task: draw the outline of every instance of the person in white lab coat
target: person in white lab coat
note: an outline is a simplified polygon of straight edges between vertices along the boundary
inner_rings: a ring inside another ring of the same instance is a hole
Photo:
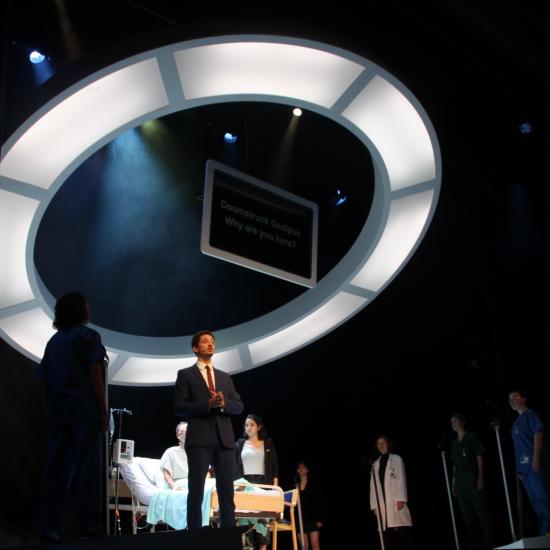
[[[391,442],[387,436],[379,436],[376,441],[375,447],[380,456],[372,463],[370,485],[370,506],[376,516],[380,529],[381,524],[384,537],[386,550],[409,550],[413,547],[412,540],[412,524],[411,515],[407,503],[407,487],[404,463],[401,457],[390,452],[392,447]]]

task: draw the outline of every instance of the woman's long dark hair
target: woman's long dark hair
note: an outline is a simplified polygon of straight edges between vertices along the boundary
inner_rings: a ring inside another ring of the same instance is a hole
[[[300,477],[297,472],[298,466],[303,465],[308,471],[307,476],[308,484],[311,477],[311,469],[309,460],[301,459],[297,461],[296,461],[294,469],[295,474],[294,477],[294,483],[296,484],[300,482]]]
[[[53,323],[54,329],[63,330],[88,322],[88,310],[86,298],[80,292],[69,292],[57,300],[55,307],[55,317]]]
[[[257,436],[259,440],[263,440],[267,439],[267,432],[264,426],[263,420],[260,416],[253,414],[248,414],[245,420],[249,419],[255,422],[259,428]],[[245,439],[249,439],[245,429],[243,436]]]

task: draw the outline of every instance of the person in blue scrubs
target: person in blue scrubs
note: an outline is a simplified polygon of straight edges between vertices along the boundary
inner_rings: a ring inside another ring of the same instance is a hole
[[[49,434],[46,464],[43,475],[41,501],[40,533],[42,542],[57,542],[66,536],[87,537],[101,534],[103,473],[102,462],[104,450],[104,435],[107,429],[106,378],[105,369],[107,362],[106,351],[97,332],[85,326],[89,319],[89,306],[83,295],[77,292],[70,292],[59,299],[55,306],[55,318],[53,324],[57,331],[48,342],[38,370],[39,376],[44,380],[49,427]]]
[[[537,413],[527,407],[525,394],[521,391],[514,391],[509,394],[509,404],[519,415],[512,427],[512,435],[516,458],[517,472],[539,521],[539,527],[541,535],[550,534],[550,499],[549,466],[543,451],[544,435],[543,423]]]

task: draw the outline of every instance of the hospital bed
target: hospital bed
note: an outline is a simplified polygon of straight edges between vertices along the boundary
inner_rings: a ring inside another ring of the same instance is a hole
[[[119,510],[132,511],[133,533],[137,533],[136,515],[140,512],[147,515],[147,521],[153,525],[162,522],[175,529],[186,529],[186,519],[187,491],[184,482],[180,490],[171,490],[167,488],[160,467],[160,460],[134,456],[131,464],[120,465],[122,478],[119,482],[119,498],[126,496],[130,498],[130,504],[119,504]],[[236,518],[255,518],[280,521],[285,507],[285,495],[279,486],[250,484],[244,480],[236,480],[234,497],[236,509]],[[205,488],[202,508],[204,526],[217,521],[218,515],[218,497],[215,487],[215,479],[207,478],[205,482]]]

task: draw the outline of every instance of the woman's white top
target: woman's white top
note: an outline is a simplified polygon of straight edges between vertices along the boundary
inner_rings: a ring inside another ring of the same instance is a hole
[[[243,466],[243,471],[244,475],[265,475],[264,458],[265,454],[263,440],[259,448],[254,447],[247,439],[244,443],[241,455]]]

